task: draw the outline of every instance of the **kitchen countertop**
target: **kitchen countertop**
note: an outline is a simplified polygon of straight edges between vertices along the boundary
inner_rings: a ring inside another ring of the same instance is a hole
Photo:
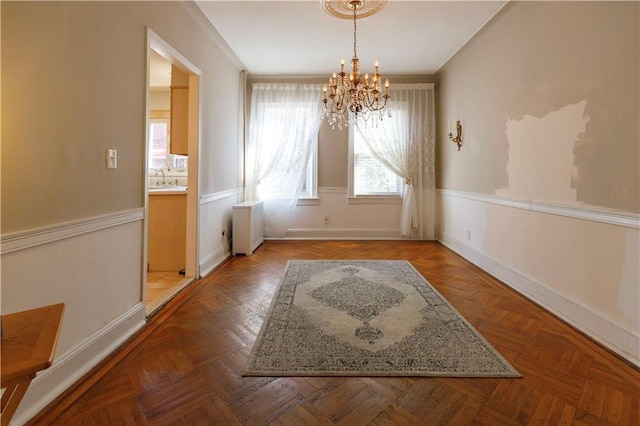
[[[172,186],[170,187],[149,187],[149,195],[178,195],[185,194],[186,196],[187,190],[187,186]]]

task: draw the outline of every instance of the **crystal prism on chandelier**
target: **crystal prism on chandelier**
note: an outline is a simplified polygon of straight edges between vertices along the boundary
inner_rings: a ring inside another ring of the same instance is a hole
[[[355,121],[361,118],[366,121],[372,117],[382,120],[385,108],[390,97],[388,93],[389,89],[389,83],[388,78],[384,84],[384,93],[382,89],[382,77],[378,71],[378,61],[375,62],[375,68],[371,78],[366,73],[363,78],[360,73],[359,62],[356,51],[357,33],[357,10],[361,8],[366,4],[365,0],[350,0],[342,4],[353,11],[353,57],[351,61],[351,72],[346,74],[344,65],[344,58],[341,62],[340,73],[334,73],[329,79],[329,85],[323,85],[323,102],[325,106],[325,116],[332,127],[337,123],[339,128],[348,125],[351,120]],[[326,7],[332,0],[325,0],[325,9],[331,9]],[[333,11],[329,10],[328,12],[337,16]]]

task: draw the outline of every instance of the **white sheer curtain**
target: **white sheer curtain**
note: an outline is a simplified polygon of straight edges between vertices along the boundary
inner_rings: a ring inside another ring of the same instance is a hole
[[[252,92],[247,151],[245,194],[245,200],[264,200],[265,236],[282,237],[286,234],[289,218],[304,185],[311,153],[317,143],[317,138],[322,112],[322,93],[320,85],[302,84],[267,83],[259,84],[253,83]]]
[[[386,117],[381,121],[356,122],[356,127],[372,154],[388,168],[405,181],[400,228],[400,235],[417,239],[435,239],[435,137],[434,84],[397,84],[390,88],[392,118]]]

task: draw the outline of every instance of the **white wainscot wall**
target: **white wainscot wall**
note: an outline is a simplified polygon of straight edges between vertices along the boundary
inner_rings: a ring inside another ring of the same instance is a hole
[[[441,189],[438,196],[439,209],[438,240],[516,290],[634,364],[640,366],[640,240],[638,215],[571,206],[552,205]]]
[[[347,195],[347,188],[325,188],[318,188],[318,199],[313,201],[303,201],[298,203],[293,213],[292,223],[287,232],[285,239],[360,239],[384,239],[388,240],[402,239],[399,235],[401,204],[400,200],[379,199],[366,201],[360,200],[348,200]],[[328,223],[324,223],[326,218]]]
[[[200,275],[204,276],[208,274],[231,254],[232,206],[240,202],[242,195],[242,189],[239,188],[201,196],[200,200],[199,253],[199,263]]]
[[[2,236],[2,315],[62,302],[66,304],[63,320],[52,366],[38,374],[31,384],[12,421],[14,425],[24,424],[141,328],[145,322],[145,312],[142,300],[142,256],[143,210],[137,209],[61,225]]]

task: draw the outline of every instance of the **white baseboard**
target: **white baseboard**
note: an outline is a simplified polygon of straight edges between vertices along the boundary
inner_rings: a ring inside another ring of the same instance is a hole
[[[640,337],[632,331],[588,307],[577,303],[569,298],[478,251],[468,245],[465,242],[439,231],[438,240],[449,248],[547,310],[636,366],[640,367]]]
[[[222,247],[217,249],[213,252],[208,255],[200,261],[200,275],[205,276],[215,269],[219,265],[226,259],[232,255],[227,244],[226,251],[224,247]]]
[[[38,374],[31,384],[11,423],[15,425],[22,425],[31,419],[66,390],[117,349],[129,338],[143,327],[145,323],[145,307],[143,303],[139,303],[117,318],[94,335],[88,338],[84,342],[57,359],[51,367]]]
[[[282,240],[373,240],[404,240],[407,239],[399,236],[399,229],[395,228],[387,229],[374,228],[370,229],[364,228],[312,228],[300,229],[288,229],[286,235]],[[274,239],[272,238],[264,238],[267,239]]]

